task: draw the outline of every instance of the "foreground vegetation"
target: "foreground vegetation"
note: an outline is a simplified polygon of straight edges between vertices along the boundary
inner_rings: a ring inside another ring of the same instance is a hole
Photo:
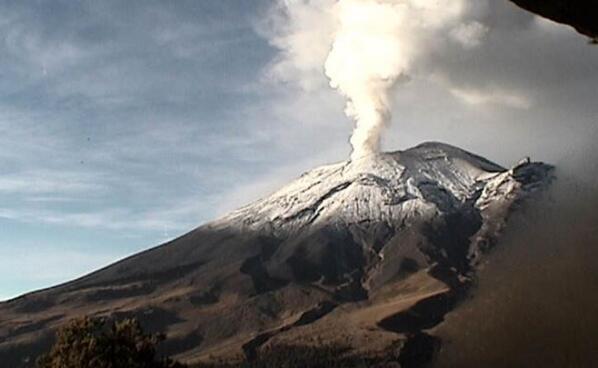
[[[170,359],[157,357],[156,348],[159,343],[164,340],[165,336],[161,334],[146,334],[136,319],[126,319],[109,323],[103,319],[95,319],[87,317],[73,320],[58,331],[55,343],[47,354],[42,355],[37,361],[37,368],[185,368],[186,366]]]
[[[186,365],[166,357],[159,357],[157,353],[158,345],[165,340],[165,335],[145,333],[137,319],[126,319],[119,321],[85,317],[71,321],[57,332],[56,341],[49,351],[37,359],[37,368],[187,368]],[[348,348],[335,346],[283,346],[261,348],[258,358],[251,362],[233,363],[223,361],[199,364],[188,368],[319,368],[398,367],[398,353],[391,352],[383,357],[362,357],[350,355]]]

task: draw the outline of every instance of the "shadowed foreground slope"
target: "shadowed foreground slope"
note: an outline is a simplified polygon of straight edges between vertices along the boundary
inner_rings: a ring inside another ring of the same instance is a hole
[[[575,167],[575,173],[559,170],[558,179],[547,194],[550,198],[513,215],[498,248],[488,257],[484,268],[478,272],[479,279],[470,299],[447,317],[446,322],[434,331],[443,338],[443,350],[439,357],[439,367],[539,367],[543,368],[594,367],[598,361],[598,315],[595,310],[598,303],[598,197],[592,155],[577,161],[584,160],[585,174]]]

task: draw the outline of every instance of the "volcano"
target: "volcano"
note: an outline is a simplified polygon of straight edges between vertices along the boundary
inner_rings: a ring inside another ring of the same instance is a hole
[[[185,362],[250,361],[277,347],[335,347],[339,358],[390,359],[403,367],[420,366],[431,359],[442,342],[425,332],[443,321],[444,315],[457,306],[474,280],[476,268],[484,253],[495,245],[510,213],[540,189],[547,187],[552,177],[552,166],[526,159],[507,169],[456,147],[440,143],[425,143],[404,151],[377,154],[318,168],[308,172],[270,196],[202,226],[170,242],[132,256],[67,284],[31,293],[0,304],[0,360],[5,367],[32,367],[36,356],[50,345],[55,329],[71,318],[84,315],[114,318],[136,316],[148,330],[165,332],[169,337],[163,351]]]

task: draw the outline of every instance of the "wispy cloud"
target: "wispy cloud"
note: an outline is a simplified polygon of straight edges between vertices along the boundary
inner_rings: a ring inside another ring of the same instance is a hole
[[[486,90],[472,88],[468,89],[454,88],[449,90],[454,96],[466,103],[472,105],[483,105],[487,104],[494,105],[503,105],[509,107],[520,109],[528,109],[532,106],[532,102],[530,98],[520,93],[514,91],[510,91],[498,88],[489,88]]]
[[[88,173],[52,171],[41,169],[30,171],[0,175],[0,193],[21,194],[55,194],[59,195],[70,194],[77,194],[104,191],[106,188],[98,181],[98,176]]]
[[[450,37],[455,40],[467,49],[473,48],[481,45],[489,29],[490,28],[477,21],[473,21],[469,22],[460,24],[454,28],[450,32]]]
[[[126,208],[111,208],[104,210],[73,212],[57,209],[26,209],[0,208],[0,218],[36,224],[47,224],[73,228],[83,228],[138,232],[145,231],[150,231],[158,233],[165,232],[178,232],[191,229],[201,223],[200,213],[205,209],[200,205],[191,205],[177,208],[175,203],[171,203],[175,209],[168,208],[163,210],[153,209],[155,210],[145,209],[138,211]]]

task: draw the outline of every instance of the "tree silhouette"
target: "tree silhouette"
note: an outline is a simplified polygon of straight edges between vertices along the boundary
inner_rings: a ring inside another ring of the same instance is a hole
[[[156,346],[166,338],[163,334],[146,334],[136,319],[126,319],[109,323],[103,319],[85,317],[73,320],[58,331],[56,342],[48,353],[40,357],[37,362],[38,368],[182,368],[186,366],[167,358],[156,358]]]

